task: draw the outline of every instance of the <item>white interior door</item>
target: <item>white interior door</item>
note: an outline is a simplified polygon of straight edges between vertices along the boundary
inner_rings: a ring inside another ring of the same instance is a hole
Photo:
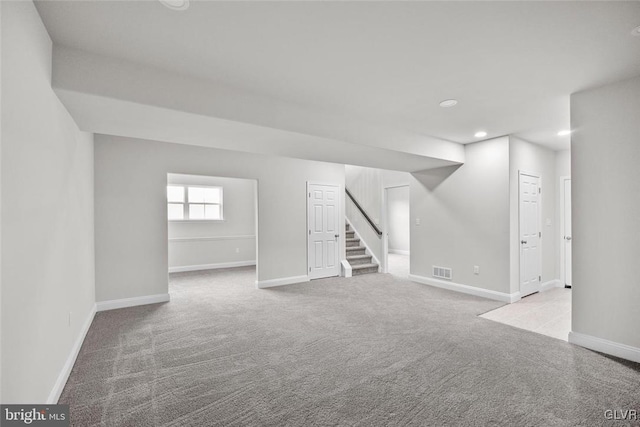
[[[336,276],[340,275],[339,253],[340,231],[339,227],[340,221],[339,197],[341,188],[337,185],[317,184],[308,183],[308,255],[309,277],[313,279]]]
[[[520,292],[522,297],[540,291],[541,273],[541,255],[540,210],[540,178],[529,174],[519,173],[519,225],[520,247]]]
[[[564,262],[564,280],[565,286],[572,286],[572,240],[571,207],[571,179],[566,177],[563,181],[563,238]]]

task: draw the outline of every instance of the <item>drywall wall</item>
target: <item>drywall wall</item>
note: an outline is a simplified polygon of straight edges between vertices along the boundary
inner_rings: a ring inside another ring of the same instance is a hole
[[[258,179],[258,281],[303,277],[307,276],[307,202],[306,181],[334,183],[344,187],[344,165],[292,159],[112,136],[95,135],[95,185],[96,299],[102,301],[168,293],[168,236],[166,210],[166,186],[168,173]],[[344,212],[340,212],[341,226],[344,228]],[[340,247],[341,259],[344,259],[344,247]],[[345,203],[342,194],[341,207]]]
[[[350,165],[345,165],[345,177],[346,187],[380,230],[382,230],[382,192],[383,188],[382,173],[381,169],[372,168]],[[377,260],[382,262],[383,240],[375,231],[355,205],[348,197],[346,203],[346,216],[361,238]]]
[[[571,150],[563,150],[561,151],[557,151],[555,159],[556,165],[556,176],[559,178],[563,176],[571,176]]]
[[[509,293],[509,141],[508,136],[465,145],[465,165],[441,168],[412,175],[410,190],[411,196],[411,234],[410,249],[411,275],[432,278],[432,265],[453,268],[452,282],[503,293]],[[480,274],[474,274],[473,265],[480,266]]]
[[[0,243],[2,240],[2,201],[2,178],[1,180],[2,172],[2,102],[0,102]],[[1,313],[2,307],[2,257],[0,253],[0,333],[2,330],[2,317]],[[2,89],[2,56],[1,52],[2,48],[2,32],[0,27],[0,100],[3,98]],[[0,337],[0,402],[4,402],[2,391],[2,340]],[[2,22],[2,2],[0,2],[0,26]]]
[[[266,153],[297,158],[356,164],[413,171],[464,161],[462,145],[399,128],[390,127],[383,124],[351,119],[332,109],[307,108],[299,104],[214,82],[210,79],[190,78],[154,67],[56,45],[54,57],[54,87],[71,113],[82,127],[96,133],[134,136],[140,138],[242,151]]]
[[[356,199],[377,225],[380,224],[382,216],[381,212],[382,206],[382,170],[378,169],[351,165],[345,165],[345,176],[346,186]]]
[[[572,331],[640,349],[640,312],[639,308],[640,294],[639,278],[640,274],[640,188],[640,87],[640,77],[631,79],[571,95],[571,126],[573,130],[571,152],[573,252]]]
[[[256,251],[256,234],[255,211],[256,181],[243,179],[174,174],[169,174],[167,180],[168,185],[195,185],[223,187],[223,221],[168,221],[169,255],[169,271],[179,271],[205,269],[215,266],[228,266],[255,263]]]
[[[2,2],[2,167],[2,248],[2,403],[44,403],[50,398],[57,398],[52,392],[77,341],[81,336],[94,307],[93,158],[92,134],[81,133],[50,87],[51,41],[32,2]]]
[[[541,244],[541,284],[559,278],[557,256],[557,230],[556,226],[557,210],[556,195],[558,178],[556,176],[556,155],[554,151],[512,136],[510,136],[509,158],[510,170],[510,270],[510,294],[519,291],[519,274],[520,252],[521,248],[519,234],[519,172],[527,173],[540,177],[541,193],[540,213],[541,217],[540,229],[542,233]]]
[[[399,187],[387,188],[387,217],[388,223],[388,249],[390,253],[395,253],[408,254],[410,250],[410,230],[409,223],[410,219],[409,194],[409,186],[403,186]]]
[[[384,188],[387,188],[401,186],[409,186],[411,178],[411,174],[407,172],[388,170],[382,170],[382,184]]]

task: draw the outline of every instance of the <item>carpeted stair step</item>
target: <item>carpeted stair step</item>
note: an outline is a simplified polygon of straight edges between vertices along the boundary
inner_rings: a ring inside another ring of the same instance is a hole
[[[367,249],[363,246],[354,246],[350,247],[346,247],[346,251],[347,257],[354,255],[364,255],[366,250]]]
[[[345,239],[346,243],[346,247],[350,247],[359,246],[360,244],[360,239],[356,238],[347,238]]]
[[[354,231],[350,231],[348,230],[344,233],[346,233],[346,238],[353,238],[355,237],[355,233]]]
[[[371,264],[372,262],[372,256],[370,255],[362,254],[354,255],[348,254],[346,258],[349,263],[352,267],[353,265],[366,264]]]
[[[378,264],[372,263],[368,263],[370,264],[360,264],[352,265],[352,276],[359,275],[373,273],[377,273],[378,271]]]

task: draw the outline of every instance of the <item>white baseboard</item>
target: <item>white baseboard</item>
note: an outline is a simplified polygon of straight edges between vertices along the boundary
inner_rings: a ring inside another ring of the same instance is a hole
[[[170,296],[167,292],[166,294],[160,294],[137,297],[97,302],[96,304],[98,312],[103,311],[116,309],[136,306],[159,303],[170,301]]]
[[[184,272],[196,271],[216,269],[228,268],[248,266],[256,266],[256,260],[248,260],[246,261],[240,261],[221,263],[210,264],[196,265],[187,266],[169,267],[169,273]]]
[[[46,404],[57,404],[61,394],[66,384],[76,360],[87,333],[91,325],[97,310],[96,304],[94,304],[82,327],[78,336],[75,341],[68,357],[61,371],[58,376],[54,385],[47,399]]]
[[[255,281],[257,289],[261,289],[292,284],[307,282],[311,279],[306,275],[301,276],[297,276],[266,280],[260,281]]]
[[[568,337],[568,342],[586,348],[635,362],[640,363],[640,348],[638,348],[615,342],[592,336],[571,331]]]
[[[540,290],[543,291],[558,287],[563,287],[559,279],[555,279],[545,282],[540,285]]]
[[[352,277],[352,268],[348,261],[346,260],[342,260],[341,263],[343,275],[346,278]]]
[[[389,248],[388,253],[392,254],[405,255],[407,256],[410,255],[410,251],[401,250],[395,249],[390,249]]]
[[[518,290],[517,292],[510,294],[505,294],[509,296],[509,300],[505,302],[512,303],[513,303],[522,299],[521,293]]]
[[[484,289],[476,287],[443,280],[427,277],[410,274],[408,277],[411,281],[436,287],[463,293],[486,298],[503,302],[511,303],[520,299],[520,293],[518,292],[510,294]]]

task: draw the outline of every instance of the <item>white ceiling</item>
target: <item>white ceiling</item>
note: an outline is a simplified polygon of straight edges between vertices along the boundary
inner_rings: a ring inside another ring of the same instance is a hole
[[[46,1],[36,4],[54,43],[102,55],[137,62],[187,76],[198,77],[304,106],[460,143],[475,142],[474,132],[486,129],[489,137],[510,134],[557,149],[568,148],[569,137],[556,137],[557,130],[569,128],[569,95],[574,92],[640,74],[640,37],[632,37],[631,30],[640,24],[640,2],[457,2],[226,2],[194,0],[186,11],[171,11],[156,1]],[[443,109],[437,104],[448,97],[460,100],[455,108]]]

